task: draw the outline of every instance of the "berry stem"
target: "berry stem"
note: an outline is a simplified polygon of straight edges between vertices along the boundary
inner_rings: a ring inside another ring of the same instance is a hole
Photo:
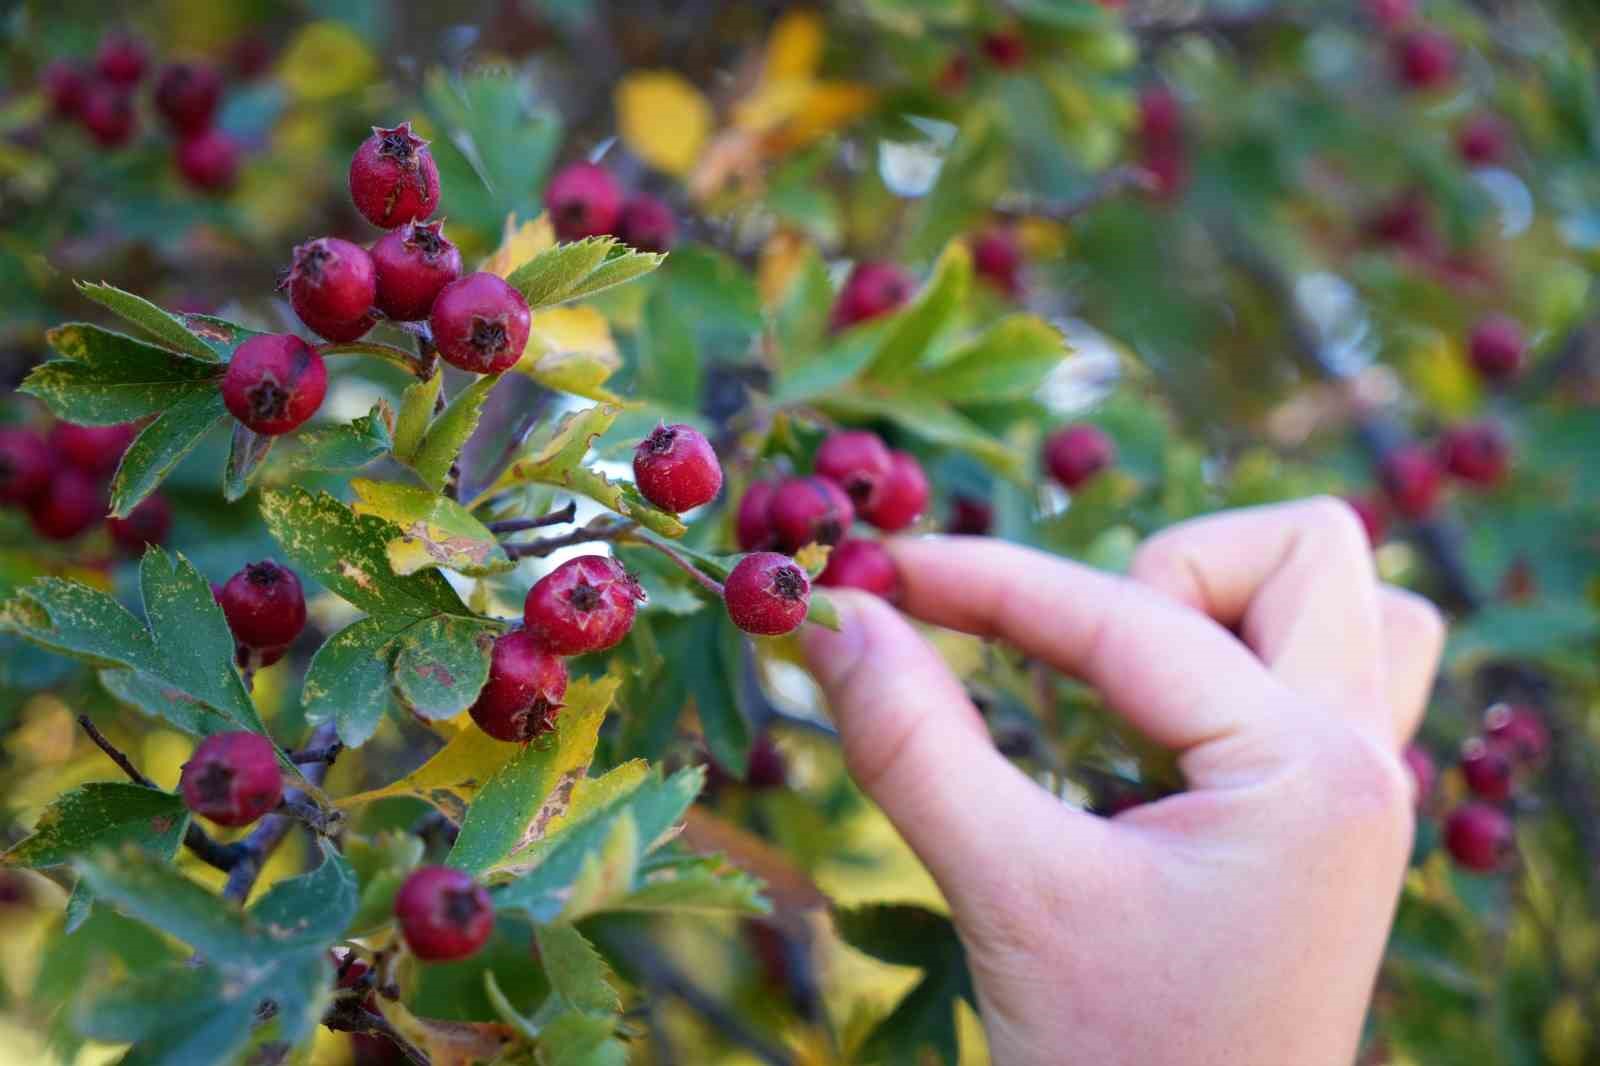
[[[576,510],[575,501],[569,501],[566,506],[533,518],[503,520],[489,523],[487,527],[490,531],[498,536],[538,528],[569,523],[574,520]]]
[[[616,539],[620,541],[648,546],[660,552],[720,601],[724,597],[725,591],[723,584],[703,572],[688,559],[666,544],[649,537],[638,535],[635,528]]]
[[[432,361],[419,355],[413,355],[402,348],[378,342],[358,341],[359,342],[327,343],[315,347],[323,357],[339,355],[364,355],[378,358],[405,369],[419,379],[425,381],[431,375],[433,367]]]

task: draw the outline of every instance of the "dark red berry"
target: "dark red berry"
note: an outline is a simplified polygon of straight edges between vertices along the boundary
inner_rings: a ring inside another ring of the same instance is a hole
[[[770,519],[770,507],[778,487],[778,482],[761,480],[750,483],[740,501],[736,517],[736,539],[742,551],[766,550],[774,544],[774,536]]]
[[[1397,78],[1407,87],[1416,90],[1428,90],[1441,87],[1455,76],[1456,50],[1451,38],[1440,32],[1426,28],[1418,28],[1405,33],[1394,41],[1392,58]]]
[[[1027,52],[1025,44],[1020,34],[1014,31],[996,31],[984,35],[980,42],[980,49],[989,62],[997,68],[1004,70],[1011,70],[1020,67],[1026,60]]]
[[[951,500],[950,517],[946,525],[946,531],[951,534],[960,535],[984,536],[989,534],[993,527],[993,508],[987,501],[968,496],[958,495]]]
[[[246,34],[235,39],[227,49],[227,64],[235,77],[244,81],[250,81],[267,73],[272,64],[273,52],[271,43],[264,37],[254,34]]]
[[[487,734],[499,740],[525,743],[554,730],[567,686],[568,676],[564,661],[541,644],[531,633],[524,629],[497,638],[492,651],[488,679],[469,711],[474,722]]]
[[[1509,152],[1510,134],[1504,122],[1494,115],[1480,114],[1469,119],[1457,133],[1456,142],[1457,149],[1463,160],[1475,166],[1488,166],[1501,163]]]
[[[390,129],[373,126],[373,133],[358,149],[351,162],[349,173],[349,191],[358,210],[375,226],[389,230],[409,221],[429,218],[437,208],[440,196],[438,171],[426,141],[413,135],[409,122]]]
[[[192,811],[219,825],[233,827],[249,825],[279,805],[283,791],[282,772],[272,743],[260,734],[247,730],[208,735],[198,746],[180,774],[180,790],[186,806]]]
[[[0,429],[0,504],[23,504],[43,492],[50,482],[54,463],[50,449],[39,435],[26,429],[6,427]]]
[[[1512,789],[1513,767],[1509,754],[1497,745],[1487,743],[1481,738],[1471,738],[1463,747],[1460,764],[1468,788],[1481,800],[1498,803],[1508,800]]]
[[[659,426],[635,448],[633,466],[637,487],[647,500],[666,511],[680,513],[710,502],[722,488],[723,476],[719,460],[709,441],[698,430],[686,424],[664,425]]]
[[[368,975],[373,972],[369,963],[349,948],[336,947],[330,950],[330,957],[335,966],[335,987],[339,989],[359,989],[369,983]]]
[[[1187,186],[1189,175],[1189,157],[1186,149],[1181,144],[1147,151],[1139,161],[1148,183],[1147,188],[1151,196],[1158,200],[1169,201],[1176,199]]]
[[[226,132],[212,128],[186,138],[177,145],[175,159],[179,173],[190,186],[200,191],[210,193],[227,191],[235,184],[240,164],[240,149],[237,141]]]
[[[1147,149],[1171,144],[1179,139],[1182,133],[1182,106],[1176,94],[1167,85],[1155,84],[1146,87],[1141,91],[1138,102],[1138,134]]]
[[[442,234],[442,221],[425,223],[413,222],[383,236],[373,245],[370,254],[376,275],[376,307],[391,319],[402,321],[415,321],[427,318],[441,289],[461,276],[462,259],[458,248]]]
[[[1501,869],[1512,854],[1515,844],[1515,830],[1511,818],[1496,806],[1481,802],[1468,802],[1454,810],[1445,823],[1445,842],[1448,850],[1458,865],[1470,871],[1486,873]]]
[[[921,465],[915,457],[904,451],[893,451],[891,455],[891,467],[888,477],[883,481],[876,500],[861,509],[861,516],[869,523],[886,532],[896,532],[910,526],[924,512],[930,492],[928,481]]]
[[[880,437],[867,430],[835,431],[826,437],[816,452],[814,463],[815,473],[834,482],[844,489],[858,510],[877,501],[894,464],[890,452]]]
[[[341,343],[355,340],[369,330],[372,323],[371,312],[376,296],[376,272],[369,252],[357,245],[339,238],[325,237],[297,246],[287,280],[291,304],[296,313],[309,328],[331,341]]]
[[[963,53],[956,53],[949,57],[935,79],[935,87],[941,92],[952,95],[960,94],[966,89],[970,81],[971,65],[969,57]]]
[[[1499,703],[1490,707],[1484,714],[1484,733],[1489,740],[1508,752],[1519,762],[1532,765],[1542,762],[1549,752],[1551,740],[1549,731],[1539,711],[1532,706]]]
[[[1392,505],[1402,516],[1412,519],[1426,518],[1435,508],[1442,485],[1442,468],[1432,450],[1421,444],[1412,444],[1397,449],[1385,458],[1379,472],[1381,481]]]
[[[1354,511],[1359,519],[1371,545],[1376,548],[1386,539],[1388,531],[1388,507],[1384,497],[1373,494],[1359,497],[1346,497],[1345,501]]]
[[[1087,424],[1075,424],[1060,428],[1047,438],[1044,448],[1045,466],[1053,478],[1070,491],[1077,490],[1114,463],[1117,455],[1114,441],[1099,427]]]
[[[1391,32],[1400,29],[1412,21],[1416,14],[1416,0],[1366,0],[1365,6],[1369,17],[1382,29]]]
[[[215,68],[201,63],[181,62],[165,66],[157,81],[154,96],[155,106],[172,129],[181,134],[190,135],[209,129],[221,99],[223,87],[222,78]]]
[[[675,242],[677,234],[677,222],[670,208],[659,198],[646,194],[639,194],[627,201],[622,209],[616,235],[625,243],[639,251],[661,253],[669,251]]]
[[[539,580],[530,590],[524,604],[524,618],[527,630],[551,651],[559,655],[576,655],[606,650],[620,643],[632,627],[637,605],[645,596],[637,582],[613,559],[599,554],[573,558]]]
[[[1481,320],[1474,329],[1469,340],[1469,358],[1475,369],[1486,379],[1497,382],[1507,380],[1517,375],[1522,368],[1526,352],[1526,343],[1520,323],[1510,317],[1496,314]]]
[[[1425,806],[1431,798],[1437,781],[1437,768],[1434,760],[1427,750],[1416,744],[1410,744],[1404,749],[1403,760],[1413,779],[1416,805],[1419,809]]]
[[[790,477],[779,484],[770,503],[768,514],[770,524],[778,545],[783,551],[792,553],[811,543],[834,545],[846,536],[854,522],[854,508],[847,494],[834,482],[824,477]]]
[[[157,494],[148,497],[133,508],[125,518],[111,518],[108,522],[108,529],[115,543],[121,548],[131,553],[141,552],[147,545],[159,545],[165,540],[172,523],[171,507],[164,497]]]
[[[494,915],[492,902],[486,890],[464,871],[444,866],[425,866],[412,871],[395,896],[395,912],[403,937],[412,954],[423,961],[446,961],[464,958],[477,952],[488,940],[493,930]]]
[[[891,556],[880,542],[873,540],[849,538],[844,540],[831,551],[827,565],[817,579],[817,583],[822,586],[860,589],[890,600],[896,599],[898,591],[898,575]]]
[[[108,500],[99,480],[75,468],[68,467],[55,470],[44,490],[28,501],[29,517],[34,530],[48,540],[68,541],[85,532],[105,516],[108,510]]]
[[[994,226],[981,231],[974,239],[972,245],[973,262],[976,275],[1006,296],[1016,298],[1021,291],[1022,252],[1014,230],[1008,227]]]
[[[441,356],[455,367],[480,374],[497,373],[515,366],[526,348],[530,326],[530,310],[521,293],[493,273],[477,272],[445,285],[435,300],[429,318],[434,341]]]
[[[49,450],[79,469],[91,474],[102,475],[114,470],[120,462],[123,454],[137,434],[137,428],[129,422],[106,426],[89,426],[66,422],[57,422],[51,429],[48,441]]]
[[[238,347],[224,374],[221,387],[225,405],[237,420],[256,433],[270,436],[289,432],[308,420],[319,408],[326,390],[327,374],[322,357],[310,344],[291,334],[266,334],[250,338]]]
[[[145,74],[149,60],[148,49],[142,40],[124,32],[114,32],[102,39],[95,58],[96,72],[106,81],[125,88],[137,84]]]
[[[120,147],[131,139],[137,126],[137,120],[132,101],[127,92],[117,86],[104,82],[94,82],[86,90],[79,112],[79,121],[97,144],[104,148]]]
[[[909,300],[916,286],[910,275],[897,265],[886,262],[863,262],[856,265],[847,278],[831,311],[831,328],[840,330],[896,310]]]
[[[749,752],[744,780],[747,787],[758,792],[781,788],[786,785],[788,773],[787,760],[769,732],[764,732],[755,738]]]
[[[587,162],[576,162],[565,167],[552,178],[545,191],[544,202],[557,238],[562,241],[572,241],[611,233],[617,228],[622,211],[621,191],[612,175],[601,166]]]
[[[805,572],[787,556],[777,553],[761,552],[745,556],[731,571],[725,584],[725,604],[730,617],[739,628],[752,634],[770,636],[785,634],[799,627],[804,620],[808,609],[810,588]]]
[[[1503,430],[1495,422],[1484,421],[1455,427],[1446,432],[1440,442],[1440,458],[1448,472],[1459,479],[1480,487],[1492,487],[1504,479],[1510,464],[1510,444]]]
[[[1419,255],[1431,255],[1438,250],[1441,238],[1433,223],[1431,204],[1423,194],[1414,191],[1402,194],[1381,208],[1366,224],[1367,233],[1376,241],[1408,250]]]
[[[301,584],[292,571],[270,560],[250,563],[233,575],[220,589],[217,598],[236,641],[249,649],[283,649],[293,642],[305,625],[306,610]]]
[[[58,59],[47,65],[42,76],[42,84],[53,114],[62,119],[75,117],[79,114],[89,87],[88,77],[78,64],[68,60]]]

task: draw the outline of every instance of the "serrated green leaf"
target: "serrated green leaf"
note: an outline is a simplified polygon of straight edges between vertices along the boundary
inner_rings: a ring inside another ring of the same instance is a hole
[[[203,392],[189,394],[164,411],[137,436],[124,454],[112,481],[111,492],[112,515],[123,518],[156,488],[172,470],[227,414],[219,389],[208,389]]]
[[[614,250],[604,262],[583,279],[577,288],[562,300],[569,300],[592,296],[608,289],[636,279],[657,269],[668,257],[664,254],[629,250]]]
[[[637,887],[623,897],[610,903],[607,909],[616,911],[759,915],[769,913],[772,905],[763,895],[761,881],[717,857],[685,855],[646,864]]]
[[[392,668],[392,681],[401,700],[418,715],[432,719],[449,718],[467,709],[476,699],[488,676],[490,653],[501,624],[485,620],[441,615],[419,621],[401,632],[395,639],[395,655]]]
[[[615,1015],[621,1010],[621,999],[611,980],[611,971],[604,959],[582,934],[570,924],[540,926],[535,929],[540,961],[549,979],[553,994],[567,1007],[574,1010]]]
[[[402,392],[402,400],[394,434],[394,454],[397,459],[408,464],[414,461],[432,419],[443,380],[442,369],[436,371],[427,381],[411,384]]]
[[[607,431],[620,412],[615,405],[599,404],[592,407],[566,413],[549,433],[534,439],[529,445],[490,486],[486,487],[468,507],[473,510],[484,500],[496,494],[521,485],[535,483],[563,485],[565,477],[582,462],[594,441]]]
[[[165,722],[187,734],[200,737],[234,728],[231,723],[210,711],[201,703],[174,686],[133,669],[115,668],[98,671],[98,678],[102,686],[118,701]]]
[[[972,276],[972,262],[970,252],[962,243],[952,243],[941,256],[930,279],[910,306],[890,318],[892,324],[866,370],[866,378],[881,383],[899,383],[909,380],[937,337],[954,322],[967,298]]]
[[[380,400],[368,414],[342,425],[302,430],[293,437],[294,449],[286,460],[286,467],[295,470],[314,470],[338,472],[357,470],[390,453],[395,446],[390,430],[393,414],[386,402]]]
[[[49,331],[50,344],[65,358],[53,359],[33,369],[19,390],[42,400],[57,417],[82,424],[101,425],[117,424],[159,413],[186,399],[217,391],[222,369],[214,362],[204,362],[89,324],[69,324]]]
[[[949,354],[939,365],[918,375],[915,391],[939,397],[956,404],[992,402],[1030,397],[1069,351],[1060,332],[1037,316],[1018,314],[1001,320],[969,343]]]
[[[743,777],[753,739],[751,720],[741,674],[744,669],[744,637],[723,610],[702,612],[672,643],[681,660],[669,655],[669,661],[681,662],[695,706],[707,748],[714,761],[736,777]]]
[[[91,782],[59,795],[44,812],[32,833],[0,856],[3,864],[32,867],[56,866],[97,849],[136,845],[166,859],[171,859],[182,840],[189,821],[188,812],[180,796],[128,782]]]
[[[73,866],[98,897],[121,911],[180,940],[217,965],[239,960],[250,944],[243,915],[207,889],[177,871],[173,866],[136,847],[126,847],[114,852],[102,852],[78,858]]]
[[[54,578],[41,578],[19,590],[5,605],[0,621],[6,629],[40,646],[98,666],[127,666],[160,676],[154,644],[144,626],[112,596],[77,582]]]
[[[351,485],[357,497],[355,509],[358,513],[374,514],[392,523],[403,532],[386,547],[393,572],[404,576],[434,566],[477,577],[512,569],[515,565],[496,537],[460,503],[422,488],[356,478]]]
[[[662,254],[636,252],[623,246],[613,237],[592,237],[575,242],[555,245],[518,267],[506,280],[526,298],[530,308],[534,310],[589,296],[639,277],[657,268],[667,258]]]
[[[143,330],[151,337],[169,348],[198,359],[215,362],[218,357],[216,352],[187,329],[179,318],[141,297],[105,283],[90,283],[78,281],[74,283],[79,292],[110,310]]]
[[[203,314],[184,314],[177,316],[185,328],[225,361],[230,360],[239,346],[250,338],[264,335],[263,333],[217,317]]]
[[[412,621],[409,615],[396,620],[368,616],[335,633],[316,650],[307,672],[301,697],[307,719],[312,722],[334,721],[341,742],[353,749],[367,742],[376,730],[390,702],[390,673],[395,651],[395,639]]]
[[[240,499],[249,492],[250,484],[266,459],[272,448],[276,438],[257,434],[236,421],[230,440],[230,451],[224,467],[223,488],[223,497],[231,503]]]
[[[442,490],[452,465],[478,425],[484,404],[501,375],[495,374],[480,377],[450,401],[445,409],[428,428],[410,463],[424,483],[435,492]]]
[[[322,863],[311,872],[276,882],[249,910],[249,930],[255,943],[255,958],[322,952],[342,935],[355,911],[358,900],[358,885],[353,870],[331,845],[324,844]]]

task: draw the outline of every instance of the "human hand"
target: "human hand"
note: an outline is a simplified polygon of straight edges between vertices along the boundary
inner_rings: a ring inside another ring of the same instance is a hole
[[[888,543],[901,575],[904,611],[929,623],[1000,639],[1100,690],[1112,708],[1148,738],[1178,752],[1189,791],[1103,819],[1066,805],[1000,756],[961,685],[930,645],[889,604],[862,594],[839,595],[843,632],[807,628],[807,656],[835,711],[848,766],[937,879],[966,948],[994,1061],[1002,1066],[1069,1063],[1207,1066],[1347,1066],[1352,1060],[1411,844],[1413,794],[1398,753],[1420,721],[1443,642],[1441,617],[1425,600],[1378,582],[1364,532],[1346,504],[1324,499],[1227,513],[1182,524],[1144,543],[1126,579],[985,537],[902,539]]]

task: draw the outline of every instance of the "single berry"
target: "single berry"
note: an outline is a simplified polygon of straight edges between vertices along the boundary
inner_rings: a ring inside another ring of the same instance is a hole
[[[1146,148],[1169,145],[1181,138],[1183,121],[1182,106],[1177,96],[1167,85],[1154,84],[1146,87],[1141,91],[1138,102],[1138,134]]]
[[[493,905],[487,891],[463,870],[441,866],[425,866],[412,871],[395,896],[395,913],[407,946],[417,958],[426,961],[448,961],[467,957],[478,951],[490,937],[494,923]]]
[[[497,638],[492,651],[488,679],[469,711],[473,720],[484,732],[498,740],[525,743],[553,730],[567,686],[568,676],[564,661],[546,648],[525,628]]]
[[[497,373],[508,369],[517,363],[526,348],[530,326],[530,309],[521,293],[493,273],[477,272],[445,285],[433,303],[429,319],[434,340],[440,354],[446,361],[461,369],[480,374]]]
[[[372,135],[360,145],[352,159],[349,171],[349,190],[356,207],[374,226],[390,230],[409,221],[429,218],[437,208],[440,197],[439,175],[427,141],[413,135],[409,122],[390,129],[374,127]]]
[[[95,142],[103,148],[115,148],[124,145],[132,138],[137,126],[137,117],[130,97],[122,88],[103,82],[95,82],[87,89],[79,111],[79,121]]]
[[[287,279],[291,305],[306,326],[332,342],[341,343],[355,340],[366,332],[372,324],[371,311],[376,295],[376,272],[369,252],[357,245],[339,238],[325,237],[296,246]]]
[[[668,425],[662,424],[636,446],[633,462],[636,485],[647,500],[666,511],[680,513],[710,502],[722,488],[723,476],[719,460],[709,441],[696,428],[683,424]]]
[[[26,429],[8,427],[0,429],[0,504],[23,504],[43,492],[50,482],[55,463],[50,449],[39,435]]]
[[[171,506],[164,497],[157,494],[148,497],[133,508],[125,518],[111,518],[108,522],[108,530],[114,542],[121,548],[130,553],[139,553],[148,545],[160,545],[166,538],[172,523]]]
[[[831,327],[837,331],[891,312],[905,304],[911,297],[915,284],[910,275],[897,265],[886,262],[863,262],[856,265],[847,278],[831,311]]]
[[[787,556],[769,551],[746,555],[731,571],[725,584],[725,602],[730,618],[740,629],[756,635],[773,636],[788,633],[799,627],[805,618],[809,603],[810,587],[805,572]]]
[[[45,539],[60,541],[70,540],[85,532],[107,514],[108,500],[99,480],[75,468],[68,467],[55,470],[47,486],[28,501],[29,517],[34,530]]]
[[[1070,491],[1076,491],[1115,462],[1117,453],[1115,444],[1111,437],[1098,427],[1087,424],[1075,424],[1060,428],[1047,438],[1044,448],[1045,466],[1053,478]]]
[[[562,564],[531,587],[524,603],[524,617],[527,630],[553,653],[570,656],[605,650],[619,644],[633,626],[637,603],[645,597],[638,583],[614,559],[600,555],[584,555]]]
[[[118,466],[125,451],[137,434],[137,429],[131,422],[104,426],[90,426],[67,422],[58,422],[51,429],[48,440],[49,449],[56,455],[84,472],[96,475],[108,474]]]
[[[233,186],[237,178],[240,162],[240,149],[237,141],[229,134],[219,129],[209,129],[181,140],[176,149],[175,160],[179,173],[190,186],[202,192],[224,192]]]
[[[1496,116],[1489,114],[1480,114],[1469,119],[1457,133],[1456,144],[1458,152],[1464,161],[1475,166],[1491,166],[1503,162],[1509,151],[1511,136],[1506,124]]]
[[[1189,179],[1189,156],[1186,148],[1180,144],[1148,149],[1141,158],[1140,165],[1147,180],[1147,189],[1150,195],[1157,200],[1170,201],[1176,199],[1186,187]]]
[[[317,411],[326,392],[327,374],[322,356],[310,345],[293,334],[266,334],[252,337],[238,347],[224,374],[221,387],[225,405],[237,420],[256,433],[272,436],[286,433],[301,425]]]
[[[788,774],[787,761],[782,751],[775,742],[770,732],[762,732],[753,742],[748,755],[744,781],[748,788],[759,792],[781,788],[786,785]]]
[[[1526,353],[1526,343],[1520,323],[1508,316],[1496,314],[1481,320],[1472,331],[1469,342],[1469,357],[1472,364],[1481,376],[1490,381],[1501,382],[1516,376],[1523,366]]]
[[[209,128],[221,99],[223,88],[222,78],[215,68],[201,63],[180,62],[168,65],[160,74],[155,87],[154,100],[156,108],[174,131],[185,135],[197,134]]]
[[[677,222],[671,210],[663,200],[647,194],[639,194],[628,200],[622,208],[616,234],[622,241],[638,251],[661,253],[669,251],[675,242],[677,234]]]
[[[1020,34],[1014,31],[995,31],[984,35],[980,42],[980,49],[985,57],[995,67],[1002,70],[1012,70],[1018,68],[1026,61],[1027,53],[1026,46]]]
[[[236,641],[245,648],[263,650],[285,649],[299,635],[306,621],[306,608],[300,581],[292,571],[270,560],[249,564],[233,575],[220,589],[217,598]]]
[[[462,259],[458,248],[442,234],[442,221],[425,223],[412,222],[383,236],[373,246],[370,253],[376,276],[376,305],[388,318],[400,321],[417,321],[427,318],[438,295],[445,286],[459,278],[462,270]]]
[[[1401,248],[1423,256],[1432,255],[1438,248],[1442,241],[1433,221],[1433,215],[1430,203],[1424,194],[1413,191],[1401,194],[1378,210],[1366,224],[1366,230],[1370,237],[1380,243]]]
[[[1407,87],[1414,90],[1429,90],[1441,87],[1455,76],[1456,52],[1454,43],[1446,34],[1426,28],[1418,28],[1405,33],[1395,40],[1392,50],[1392,58],[1397,78]]]
[[[869,592],[890,600],[896,599],[898,591],[898,575],[890,554],[878,540],[850,538],[844,540],[832,550],[825,568],[817,579],[817,584],[826,587],[854,588]]]
[[[89,87],[89,80],[84,71],[77,63],[59,58],[47,65],[42,76],[42,84],[53,114],[62,119],[75,117],[79,114]]]
[[[1489,740],[1510,753],[1518,762],[1537,766],[1548,754],[1551,743],[1550,733],[1539,711],[1534,706],[1497,703],[1484,713],[1484,733]]]
[[[935,79],[935,86],[940,92],[950,95],[957,95],[965,91],[970,81],[971,73],[971,61],[965,53],[955,53],[948,58]]]
[[[256,34],[245,34],[235,39],[227,48],[227,64],[234,76],[243,81],[250,81],[265,75],[271,68],[273,57],[272,43],[264,37]]]
[[[143,77],[149,62],[148,49],[142,40],[124,32],[113,32],[101,40],[95,59],[96,72],[108,82],[126,88],[137,84]]]
[[[617,228],[622,212],[622,199],[620,189],[611,174],[598,164],[579,162],[566,166],[552,178],[545,191],[544,202],[557,238],[562,241],[572,241],[611,233]]]
[[[1389,520],[1387,503],[1381,495],[1369,494],[1370,495],[1346,497],[1345,501],[1352,509],[1361,523],[1370,544],[1375,548],[1382,544],[1387,537]]]
[[[854,522],[854,508],[848,495],[834,482],[823,477],[790,477],[779,484],[771,500],[768,515],[772,530],[778,545],[783,551],[792,553],[811,543],[834,545],[846,536]]]
[[[342,990],[359,989],[370,983],[368,975],[372,973],[372,968],[368,962],[349,948],[337,947],[330,949],[330,958],[335,967],[335,987]]]
[[[1454,427],[1445,433],[1439,445],[1441,462],[1450,474],[1468,483],[1482,487],[1491,487],[1502,481],[1508,470],[1510,462],[1510,444],[1504,432],[1496,422],[1482,421],[1476,423]]]
[[[1482,737],[1469,739],[1463,747],[1460,764],[1468,788],[1478,798],[1489,802],[1500,803],[1508,799],[1512,789],[1513,767],[1510,755],[1498,745],[1486,743]]]
[[[1453,811],[1445,822],[1445,845],[1458,865],[1468,870],[1481,873],[1493,872],[1502,868],[1515,848],[1515,829],[1511,818],[1496,806],[1481,802],[1467,802]]]
[[[279,805],[283,792],[282,772],[272,743],[262,735],[248,731],[236,731],[210,735],[201,742],[183,768],[180,779],[180,790],[186,807],[220,826],[237,827],[249,825]]]
[[[735,521],[737,541],[741,551],[751,551],[766,550],[773,546],[774,536],[770,519],[771,502],[776,494],[778,482],[761,480],[753,482],[748,486],[740,500]]]
[[[985,500],[963,495],[956,495],[951,502],[950,516],[946,524],[946,532],[956,535],[987,536],[992,531],[994,518],[992,506]]]
[[[1007,297],[1016,298],[1021,292],[1020,274],[1023,261],[1021,249],[1014,230],[1008,227],[992,226],[979,233],[971,243],[975,274]]]
[[[861,517],[874,526],[887,532],[897,532],[911,525],[924,512],[930,491],[926,475],[918,459],[906,452],[897,450],[891,453],[891,470],[881,487],[876,500],[861,510]]]
[[[1414,444],[1399,448],[1385,458],[1380,469],[1380,479],[1390,501],[1397,512],[1408,519],[1422,519],[1430,515],[1435,508],[1442,485],[1442,469],[1433,451],[1424,445]]]
[[[1392,32],[1401,29],[1416,17],[1416,0],[1366,0],[1365,6],[1368,16],[1383,30]]]
[[[1434,760],[1427,750],[1414,743],[1404,749],[1403,760],[1413,780],[1416,806],[1420,809],[1426,805],[1431,798],[1437,781],[1438,771]]]
[[[893,459],[883,440],[874,433],[861,430],[834,431],[824,439],[815,455],[814,470],[817,475],[831,480],[844,489],[857,509],[861,509],[877,501],[893,466]]]

